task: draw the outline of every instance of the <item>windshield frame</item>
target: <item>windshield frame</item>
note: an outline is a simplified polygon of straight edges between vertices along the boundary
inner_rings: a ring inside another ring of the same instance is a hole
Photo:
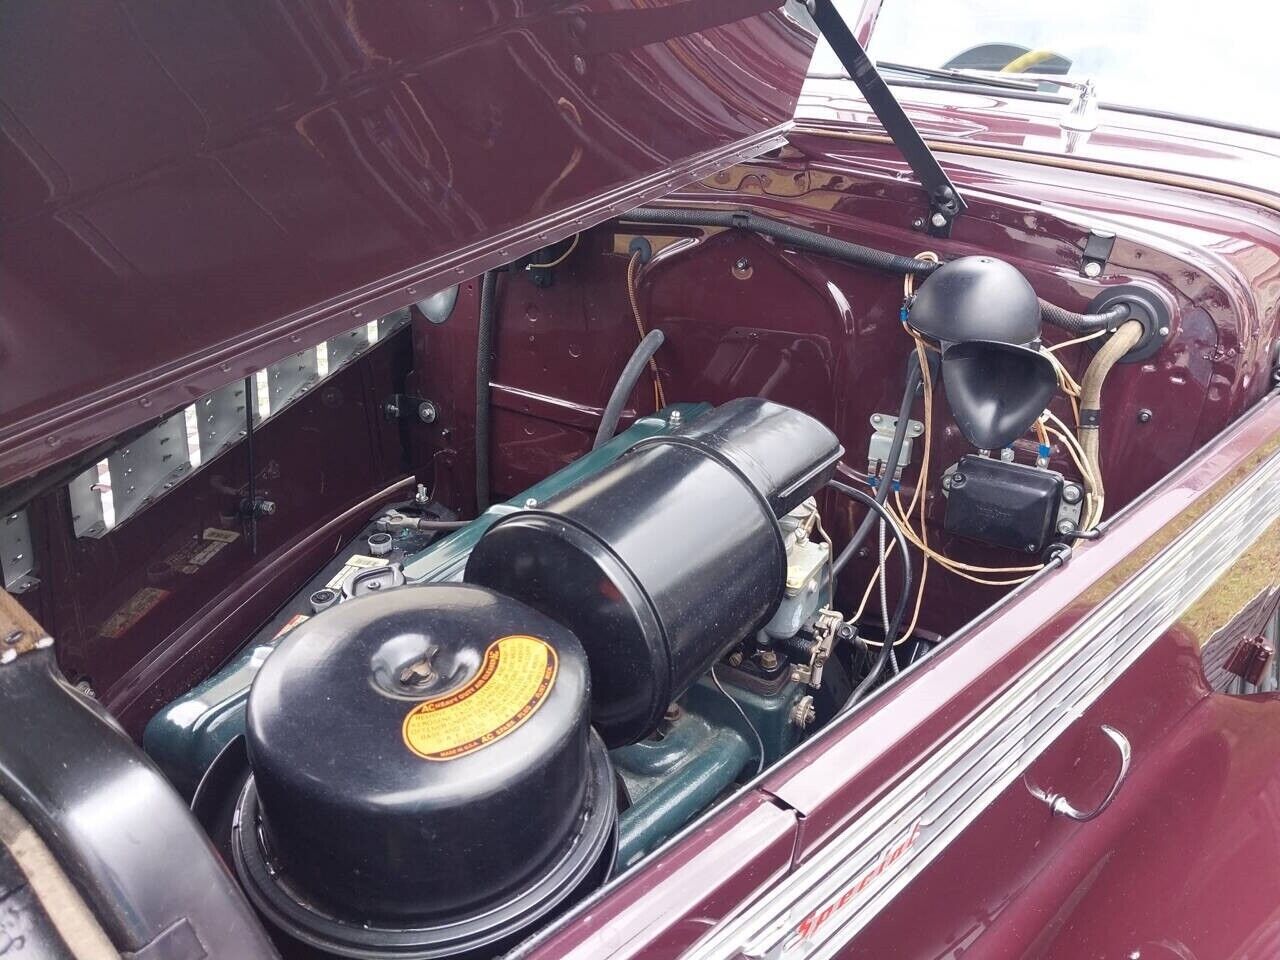
[[[1095,102],[1100,111],[1138,116],[1189,124],[1280,140],[1280,127],[1273,128],[1160,108],[1099,99]],[[1014,99],[1069,105],[1072,97],[1043,91],[1021,90],[994,85],[988,87],[981,84],[981,74],[975,73],[973,83],[923,77],[913,77],[886,69],[882,74],[885,83],[893,87],[940,90],[949,92],[970,93],[984,89]],[[875,27],[885,0],[834,0],[859,42],[866,48],[873,61],[877,60],[873,48]],[[830,45],[820,36],[806,78],[811,79],[852,81],[844,71],[814,70],[813,64],[824,49],[830,53]],[[1042,76],[1031,72],[1016,74],[1018,78],[1035,80]],[[1063,79],[1059,77],[1045,75],[1046,79]],[[900,58],[905,65],[915,65]]]

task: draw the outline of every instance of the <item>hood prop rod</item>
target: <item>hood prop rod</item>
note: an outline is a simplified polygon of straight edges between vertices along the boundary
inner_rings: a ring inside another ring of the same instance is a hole
[[[927,193],[929,210],[924,226],[932,236],[949,237],[953,221],[966,211],[967,205],[912,122],[831,0],[808,0],[808,7],[818,27],[896,146]]]

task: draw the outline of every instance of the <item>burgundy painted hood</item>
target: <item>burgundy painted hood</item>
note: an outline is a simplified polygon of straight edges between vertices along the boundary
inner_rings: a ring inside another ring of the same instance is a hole
[[[310,0],[304,3],[174,3],[169,0],[86,0],[73,4],[18,4],[6,8],[0,48],[0,486],[21,479],[288,355],[777,144],[791,117],[811,55],[813,37],[775,0]]]

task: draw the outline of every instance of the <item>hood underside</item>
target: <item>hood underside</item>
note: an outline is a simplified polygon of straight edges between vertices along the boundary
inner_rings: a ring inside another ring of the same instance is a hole
[[[0,40],[0,434],[0,486],[22,479],[298,351],[501,263],[508,262],[780,142],[802,85],[815,38],[776,0],[604,0],[501,4],[408,0],[313,0],[301,6],[91,1],[74,5],[32,4],[9,10]]]

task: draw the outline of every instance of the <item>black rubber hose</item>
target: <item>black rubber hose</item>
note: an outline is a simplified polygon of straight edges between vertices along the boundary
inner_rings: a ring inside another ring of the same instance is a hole
[[[413,524],[414,528],[423,531],[449,531],[462,529],[471,525],[475,521],[467,520],[448,520],[429,518],[420,518]]]
[[[619,220],[660,225],[733,228],[747,230],[775,239],[797,249],[820,254],[842,261],[894,273],[927,276],[939,267],[941,263],[896,254],[837,239],[822,233],[798,227],[744,210],[733,211],[675,207],[641,207],[622,215]],[[1078,336],[1106,329],[1115,329],[1129,314],[1128,308],[1120,303],[1099,314],[1081,314],[1072,312],[1040,299],[1042,317],[1045,322]]]
[[[893,533],[898,543],[900,557],[903,569],[903,581],[899,598],[877,657],[867,674],[852,691],[840,712],[846,711],[856,704],[875,683],[886,667],[892,654],[894,642],[902,623],[913,585],[912,567],[905,536],[897,520],[883,505],[864,493],[837,481],[828,481],[828,487],[870,508],[868,516],[883,520]]]
[[[1081,336],[1104,330],[1114,330],[1130,316],[1130,307],[1124,303],[1117,303],[1100,313],[1088,314],[1074,313],[1041,299],[1040,303],[1042,320],[1075,336]]]
[[[885,502],[893,482],[893,476],[905,438],[911,411],[917,390],[922,380],[917,355],[912,353],[909,359],[906,387],[900,405],[897,422],[885,463],[885,473],[876,490],[875,501],[879,506]],[[877,519],[876,512],[872,510],[867,515],[833,563],[833,576],[838,575],[849,561],[873,528]]]
[[[490,417],[491,395],[490,388],[493,332],[495,323],[496,271],[490,270],[483,275],[480,298],[476,362],[475,449],[477,515],[487,509],[490,504]]]
[[[592,448],[597,449],[610,440],[616,433],[621,416],[627,400],[650,360],[664,341],[664,335],[659,329],[652,329],[639,343],[624,367],[608,399]]]
[[[837,239],[818,232],[798,227],[747,211],[706,210],[694,208],[663,207],[659,208],[636,208],[621,216],[620,220],[662,225],[724,227],[746,230],[770,237],[795,248],[821,254],[836,259],[889,272],[928,275],[940,265],[932,261],[903,256]]]

